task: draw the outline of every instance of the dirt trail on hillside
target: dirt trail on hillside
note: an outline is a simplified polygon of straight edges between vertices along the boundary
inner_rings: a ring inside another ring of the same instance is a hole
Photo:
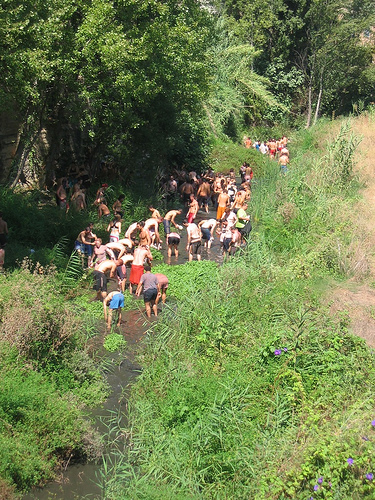
[[[356,170],[365,186],[362,192],[363,199],[358,202],[351,216],[354,231],[361,234],[361,244],[356,250],[358,254],[359,265],[368,267],[368,277],[360,282],[354,278],[336,288],[330,297],[332,313],[339,311],[347,311],[351,320],[350,328],[353,333],[365,339],[370,347],[375,347],[375,290],[374,286],[375,280],[375,184],[375,157],[374,153],[375,135],[375,116],[362,116],[353,120],[351,124],[354,134],[363,138],[358,148],[358,152]]]

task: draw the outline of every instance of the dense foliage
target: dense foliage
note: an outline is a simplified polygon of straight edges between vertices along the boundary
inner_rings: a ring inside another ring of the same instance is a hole
[[[79,0],[72,4],[69,0],[25,1],[21,5],[13,0],[6,0],[0,15],[0,33],[2,41],[0,64],[4,77],[0,83],[0,112],[3,117],[10,115],[18,122],[18,133],[12,167],[3,164],[2,178],[16,182],[26,168],[30,180],[42,185],[55,175],[63,176],[71,164],[86,164],[93,176],[100,174],[104,164],[113,164],[126,182],[134,181],[139,171],[154,175],[177,166],[198,170],[207,164],[207,134],[238,140],[249,125],[297,124],[304,113],[308,127],[320,114],[340,113],[365,108],[374,100],[373,38],[374,0],[358,1],[353,0],[245,2],[241,0],[207,1],[101,0]]]

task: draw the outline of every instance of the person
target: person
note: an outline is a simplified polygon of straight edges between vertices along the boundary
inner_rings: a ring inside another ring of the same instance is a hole
[[[144,263],[146,259],[150,263],[153,259],[152,255],[150,251],[147,247],[143,246],[138,246],[134,251],[134,258],[131,266],[131,270],[129,278],[129,291],[132,295],[133,291],[132,285],[138,285],[141,277],[144,271]]]
[[[104,201],[101,201],[98,206],[98,217],[99,219],[103,217],[106,219],[108,219],[110,215],[110,211],[106,204],[105,205]]]
[[[7,223],[7,222],[3,220],[3,214],[4,213],[0,212],[0,271],[4,270],[3,269],[5,258],[5,247],[7,243],[8,228]]]
[[[161,242],[159,231],[159,223],[161,223],[163,219],[161,217],[159,218],[151,218],[146,220],[144,225],[144,229],[148,231],[150,235],[151,243],[151,245],[160,250],[162,241]]]
[[[232,231],[227,221],[222,222],[222,229],[221,238],[222,248],[224,256],[228,254],[229,255],[231,243],[232,241]]]
[[[151,204],[148,208],[151,213],[151,218],[157,219],[161,218],[161,215],[159,211],[152,205]]]
[[[199,205],[194,194],[191,194],[190,197],[189,209],[187,215],[187,219],[188,223],[192,223],[196,216],[199,208]]]
[[[229,203],[230,199],[230,198],[226,189],[220,193],[218,199],[218,203],[216,219],[219,221],[222,217]]]
[[[97,238],[94,245],[93,250],[94,256],[91,262],[91,268],[95,263],[95,267],[99,266],[98,265],[106,260],[106,245],[101,244],[103,243],[101,238]]]
[[[93,203],[94,206],[98,206],[102,203],[105,203],[105,192],[108,187],[108,184],[105,183],[101,185],[101,186],[97,191],[95,199]]]
[[[232,238],[229,249],[229,254],[230,256],[234,256],[241,244],[242,236],[239,230],[235,227],[231,227],[232,237]]]
[[[157,277],[160,288],[160,294],[159,292],[155,301],[155,303],[157,306],[161,298],[163,306],[165,304],[166,300],[166,293],[169,283],[168,277],[166,275],[159,273],[155,273],[156,278]]]
[[[151,237],[149,232],[145,227],[145,221],[141,221],[137,223],[137,228],[139,232],[139,245],[149,247],[151,243]]]
[[[193,193],[194,195],[194,190],[193,183],[189,181],[186,181],[181,185],[180,190],[180,194],[181,200],[184,205],[188,205],[189,203],[190,197]]]
[[[120,243],[118,242],[111,242],[106,245],[106,251],[108,255],[109,255],[111,260],[117,260],[122,258],[126,251],[126,247]]]
[[[125,195],[121,193],[113,205],[112,208],[115,216],[117,215],[121,216],[118,218],[123,218],[124,214],[122,207],[122,203],[124,200],[125,199]]]
[[[66,190],[67,184],[67,178],[64,177],[58,180],[58,185],[56,193],[56,201],[61,210],[67,210],[67,194]]]
[[[157,307],[156,300],[159,293],[160,295],[160,286],[157,278],[155,274],[151,273],[151,266],[147,265],[144,267],[145,273],[141,277],[139,283],[137,287],[136,294],[139,298],[143,287],[143,293],[146,312],[147,317],[151,318],[151,310],[153,311],[155,316],[157,317]]]
[[[263,140],[260,145],[259,150],[263,155],[268,153],[269,150],[267,145]]]
[[[107,295],[107,284],[108,280],[106,274],[109,273],[109,278],[115,278],[117,265],[117,261],[105,260],[97,266],[93,273],[95,281],[93,289],[97,291],[97,300],[103,300]]]
[[[93,252],[93,246],[95,245],[95,241],[90,241],[92,237],[91,229],[88,225],[84,230],[80,232],[75,242],[75,249],[82,257],[87,255],[87,261],[88,267],[91,267],[92,256]]]
[[[201,259],[201,231],[199,227],[194,223],[185,223],[187,229],[187,233],[188,237],[186,249],[188,252],[188,257],[189,261],[193,260],[194,255],[196,255],[198,261],[202,260]]]
[[[126,238],[134,242],[136,238],[136,234],[138,226],[138,222],[133,222],[128,228],[125,233],[125,238]]]
[[[119,214],[116,214],[113,220],[113,221],[108,224],[107,230],[110,234],[109,241],[112,242],[118,242],[119,240],[120,235],[121,231],[121,218]]]
[[[208,181],[203,180],[203,181],[199,186],[197,193],[198,203],[200,207],[205,209],[205,210],[207,214],[209,210],[208,205],[208,201],[211,195],[211,186]]]
[[[176,216],[181,214],[183,210],[180,209],[176,210],[172,210],[168,211],[164,217],[163,222],[164,229],[165,235],[167,235],[171,232],[170,229],[171,224],[172,224],[178,229],[182,229],[182,226],[176,224],[175,219]]]
[[[167,254],[169,259],[172,255],[173,250],[177,260],[178,256],[178,246],[180,242],[180,238],[181,238],[179,234],[175,232],[170,232],[172,233],[167,234],[167,243],[168,247]]]
[[[167,202],[173,201],[171,202],[175,202],[175,197],[177,193],[178,187],[177,181],[175,180],[173,175],[170,175],[168,182],[167,182],[165,187]]]
[[[214,232],[217,225],[217,223],[216,219],[211,219],[207,220],[203,220],[199,222],[198,227],[200,228],[202,235],[202,240],[204,244],[204,247],[209,248],[207,249],[211,248],[211,245],[214,238]]]
[[[237,217],[238,219],[235,226],[236,227],[238,228],[242,236],[242,242],[244,242],[252,229],[250,219],[250,215],[246,214],[246,210],[248,206],[246,202],[245,202],[242,207],[238,209],[237,213]]]
[[[80,182],[79,182],[74,185],[73,192],[71,196],[71,203],[74,208],[78,211],[85,210],[86,208],[86,203],[85,190],[81,187]]]
[[[280,166],[281,172],[281,174],[285,175],[287,173],[287,169],[289,162],[289,156],[286,154],[282,154],[279,159],[278,162]]]
[[[131,263],[134,259],[130,249],[129,248],[125,256],[124,254],[121,259],[118,259],[118,265],[116,269],[116,273],[118,281],[119,287],[124,293],[125,289],[127,276],[127,267],[132,264]]]
[[[133,246],[133,241],[131,239],[127,238],[122,238],[117,242],[131,249]]]
[[[112,291],[103,299],[104,318],[106,322],[106,325],[109,331],[111,328],[112,320],[114,312],[117,312],[117,326],[120,326],[121,322],[121,310],[124,305],[124,297],[123,293],[116,291]]]

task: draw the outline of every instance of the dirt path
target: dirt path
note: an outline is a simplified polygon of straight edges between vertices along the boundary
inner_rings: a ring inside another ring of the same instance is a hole
[[[363,197],[357,204],[352,215],[353,230],[359,237],[359,241],[354,250],[358,260],[358,266],[367,269],[367,276],[363,279],[353,278],[333,290],[332,312],[341,311],[347,311],[351,320],[350,328],[353,333],[365,339],[370,346],[375,348],[375,249],[375,156],[373,152],[373,146],[375,142],[375,116],[362,116],[352,120],[352,129],[354,134],[363,137],[358,149],[358,161],[356,170],[365,186],[361,193]]]

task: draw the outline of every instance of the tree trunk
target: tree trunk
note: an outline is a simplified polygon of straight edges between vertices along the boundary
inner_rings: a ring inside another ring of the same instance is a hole
[[[314,121],[313,124],[315,125],[317,121],[319,114],[321,102],[322,95],[323,89],[323,78],[321,74],[319,93],[314,117]]]
[[[311,124],[312,106],[312,86],[311,79],[309,84],[308,91],[308,108],[306,124],[305,128],[307,129],[309,128]]]
[[[28,138],[21,139],[18,145],[16,156],[16,162],[19,156],[19,163],[16,177],[13,181],[10,186],[11,189],[14,189],[16,186],[24,169],[26,162],[31,151],[41,131],[41,128],[37,128],[39,129],[32,134],[26,134],[30,137]]]

